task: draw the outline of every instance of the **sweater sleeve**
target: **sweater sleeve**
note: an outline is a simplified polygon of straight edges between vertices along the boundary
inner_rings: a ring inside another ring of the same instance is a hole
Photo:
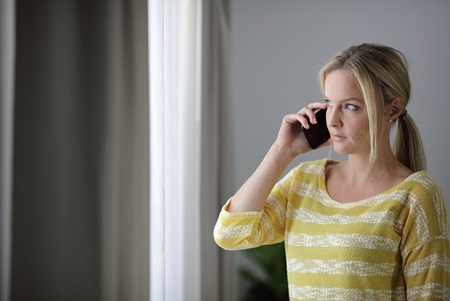
[[[447,300],[448,293],[450,285],[450,246],[448,236],[447,215],[442,194],[438,186],[430,179],[425,179],[416,188],[410,191],[407,204],[409,209],[409,213],[404,225],[402,247],[402,259],[403,271],[406,287],[406,295],[408,301],[417,300]]]
[[[284,234],[286,218],[286,206],[294,170],[292,170],[281,180],[274,187],[265,203],[264,207],[262,211],[232,213],[227,211],[228,205],[232,200],[231,198],[222,209],[214,229],[214,238],[217,244],[221,247],[228,250],[237,250],[253,248],[266,244],[272,244],[280,242],[284,240]]]

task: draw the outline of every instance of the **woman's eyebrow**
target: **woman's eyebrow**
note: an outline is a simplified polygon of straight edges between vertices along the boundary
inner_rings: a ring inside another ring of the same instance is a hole
[[[341,99],[343,100],[338,100],[338,102],[343,102],[347,101],[354,100],[361,102],[362,102],[364,101],[356,97],[348,97],[350,98]],[[324,99],[328,101],[330,101],[330,98],[325,95],[324,94]]]

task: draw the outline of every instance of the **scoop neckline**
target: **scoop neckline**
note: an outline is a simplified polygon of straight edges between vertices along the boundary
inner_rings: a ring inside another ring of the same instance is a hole
[[[351,207],[369,205],[374,199],[384,195],[388,195],[401,186],[415,178],[424,173],[425,171],[422,170],[414,172],[399,183],[392,187],[385,190],[378,194],[359,200],[345,203],[338,201],[331,197],[328,191],[326,184],[326,175],[325,171],[328,164],[338,164],[342,162],[336,160],[330,159],[325,159],[321,165],[321,169],[320,182],[319,184],[323,192],[326,197],[326,201],[329,202],[334,206],[343,207]]]

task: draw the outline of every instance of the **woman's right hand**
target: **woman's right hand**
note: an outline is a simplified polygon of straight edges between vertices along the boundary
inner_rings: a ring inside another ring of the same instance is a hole
[[[328,104],[321,102],[314,102],[316,103],[311,103],[294,114],[289,114],[284,116],[275,144],[280,149],[287,152],[290,156],[295,157],[300,154],[305,153],[311,150],[303,132],[302,127],[309,128],[309,121],[310,119],[312,124],[316,124],[317,122],[314,112],[317,109],[326,109]],[[327,145],[330,142],[325,142],[323,146]]]

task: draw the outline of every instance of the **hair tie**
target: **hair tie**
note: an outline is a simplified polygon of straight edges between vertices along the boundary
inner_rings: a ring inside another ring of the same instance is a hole
[[[398,118],[402,118],[407,114],[407,110],[405,109],[399,116]]]

